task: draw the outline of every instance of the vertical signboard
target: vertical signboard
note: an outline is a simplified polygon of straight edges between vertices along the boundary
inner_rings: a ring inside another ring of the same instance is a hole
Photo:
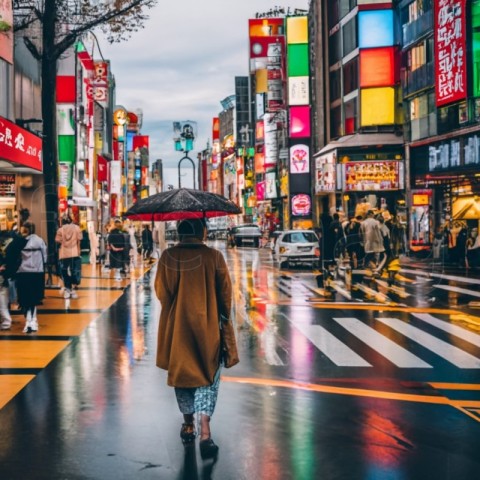
[[[465,99],[467,91],[466,35],[466,16],[465,12],[466,0],[439,0],[434,2],[435,6],[434,14],[435,18],[434,40],[435,60],[435,75],[436,103],[437,107]]]

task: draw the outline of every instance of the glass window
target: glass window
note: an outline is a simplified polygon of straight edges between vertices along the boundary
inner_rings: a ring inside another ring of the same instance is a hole
[[[344,113],[345,111],[344,118],[345,118],[344,123],[344,131],[346,135],[354,133],[357,129],[357,123],[358,125],[357,118],[358,114],[357,113],[357,97],[344,104]]]
[[[358,44],[357,42],[356,25],[356,16],[354,18],[344,25],[342,29],[343,35],[343,56],[345,56],[357,48]]]
[[[410,100],[410,120],[414,120],[417,119],[422,118],[428,115],[429,111],[429,95],[423,95]]]
[[[341,136],[343,134],[342,129],[341,107],[339,105],[338,107],[331,109],[330,117],[331,135],[332,138],[337,138]]]
[[[356,57],[352,60],[343,66],[343,81],[344,95],[346,95],[357,89],[359,85],[358,66],[358,57]]]
[[[339,16],[339,0],[330,0],[329,4],[329,8],[327,9],[328,13],[328,23],[329,29],[333,28],[339,21],[340,17]]]
[[[336,31],[330,38],[329,47],[329,61],[330,65],[337,63],[342,58],[341,37],[341,30]]]
[[[340,98],[341,98],[341,69],[338,69],[331,72],[330,73],[330,102],[332,102]]]

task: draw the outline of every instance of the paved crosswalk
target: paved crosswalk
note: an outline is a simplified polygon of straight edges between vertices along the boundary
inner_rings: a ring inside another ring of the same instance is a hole
[[[299,315],[282,315],[327,358],[337,367],[377,367],[365,352],[367,347],[397,367],[403,369],[431,369],[444,362],[460,369],[480,369],[480,335],[458,325],[452,324],[447,320],[425,313],[404,314],[400,318],[380,312],[368,320],[349,316],[342,316],[332,312],[330,318],[325,317],[326,311],[322,311],[321,325],[315,324]],[[428,356],[428,360],[421,357]]]

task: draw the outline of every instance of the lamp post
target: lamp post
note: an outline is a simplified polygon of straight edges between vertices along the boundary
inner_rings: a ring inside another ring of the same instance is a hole
[[[193,144],[196,134],[196,122],[188,121],[183,122],[173,122],[175,150],[177,151],[184,152],[184,156],[178,161],[178,187],[181,188],[181,164],[186,160],[190,162],[193,168],[193,187],[195,190],[196,180],[196,169],[194,161],[188,156],[189,152],[193,150]]]

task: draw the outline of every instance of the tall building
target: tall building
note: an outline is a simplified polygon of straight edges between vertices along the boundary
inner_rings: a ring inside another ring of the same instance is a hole
[[[430,249],[436,233],[447,231],[450,248],[455,244],[456,236],[463,226],[469,229],[478,227],[480,216],[480,205],[477,200],[480,189],[478,170],[480,163],[480,90],[478,65],[480,56],[480,1],[450,0],[437,1],[431,0],[399,1],[397,13],[402,25],[403,45],[402,52],[403,86],[405,114],[406,150],[410,168],[410,179],[408,199],[410,216],[409,241],[411,250]]]
[[[400,40],[393,1],[357,0],[318,0],[315,6],[311,6],[311,29],[316,49],[312,51],[315,67],[315,104],[314,127],[317,132],[322,131],[318,121],[323,118],[325,126],[324,137],[325,144],[314,155],[315,172],[314,177],[317,220],[335,210],[343,211],[348,216],[366,213],[367,208],[382,211],[387,215],[394,213],[401,215],[405,223],[404,193],[405,185],[405,170],[402,125],[403,121],[400,91]],[[323,73],[324,91],[318,76]]]

